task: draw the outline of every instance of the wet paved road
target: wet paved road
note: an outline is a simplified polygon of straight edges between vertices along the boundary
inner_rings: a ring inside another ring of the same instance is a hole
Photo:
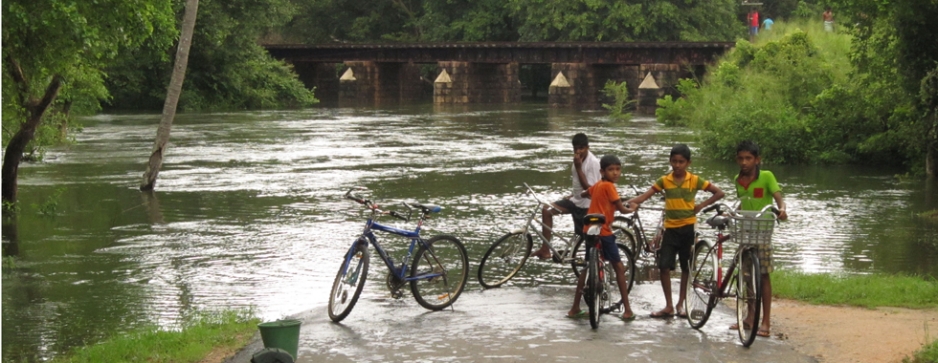
[[[735,332],[727,329],[735,320],[732,309],[721,305],[701,331],[691,329],[683,319],[655,319],[647,316],[664,302],[658,283],[637,284],[630,295],[638,320],[626,323],[610,315],[604,315],[599,330],[591,330],[588,320],[574,320],[563,317],[571,304],[573,286],[542,286],[534,288],[511,287],[482,291],[474,286],[459,298],[453,310],[430,312],[422,308],[408,295],[395,301],[373,281],[369,282],[357,306],[341,324],[330,323],[324,306],[297,316],[302,322],[298,362],[571,362],[589,359],[597,361],[664,362],[817,362],[813,358],[800,354],[784,341],[774,337],[770,339],[760,338],[748,350],[739,344]],[[250,354],[262,348],[261,342],[255,342],[229,363],[248,363]]]

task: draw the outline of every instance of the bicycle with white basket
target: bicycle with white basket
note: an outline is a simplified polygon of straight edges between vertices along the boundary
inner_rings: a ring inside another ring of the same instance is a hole
[[[702,215],[716,209],[716,214],[706,220],[707,224],[718,230],[715,244],[702,239],[695,243],[690,262],[690,275],[687,281],[687,297],[684,302],[688,321],[695,330],[703,327],[720,299],[735,296],[736,302],[738,336],[744,347],[749,347],[757,334],[762,302],[761,267],[756,246],[770,244],[779,210],[770,204],[759,211],[749,211],[735,210],[724,204],[715,204],[701,211]],[[732,237],[740,244],[724,277],[721,265],[723,252],[723,243]],[[733,227],[733,234],[723,234],[728,227]]]

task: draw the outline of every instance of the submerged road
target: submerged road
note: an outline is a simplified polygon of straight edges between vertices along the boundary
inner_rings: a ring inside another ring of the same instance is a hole
[[[328,320],[325,306],[293,317],[302,321],[297,362],[572,362],[588,359],[599,362],[627,361],[632,362],[817,362],[814,358],[799,353],[778,337],[760,338],[749,348],[740,346],[735,331],[727,329],[735,320],[734,312],[728,306],[720,305],[702,330],[692,330],[684,319],[655,319],[648,315],[664,305],[660,285],[652,283],[636,284],[630,295],[638,319],[626,323],[612,315],[604,315],[598,330],[591,330],[588,319],[575,320],[564,317],[572,301],[573,286],[542,286],[534,288],[508,287],[481,291],[473,278],[467,283],[467,290],[450,310],[431,312],[420,307],[409,294],[399,300],[392,299],[386,290],[380,290],[384,282],[372,273],[360,300],[350,315],[339,325]],[[258,338],[226,363],[249,363],[252,354],[263,348]]]

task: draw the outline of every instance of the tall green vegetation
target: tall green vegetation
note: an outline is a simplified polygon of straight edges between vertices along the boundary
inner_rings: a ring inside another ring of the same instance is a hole
[[[938,29],[927,20],[938,17],[938,2],[921,0],[908,2],[883,2],[843,1],[835,9],[838,18],[837,33],[824,32],[817,21],[794,23],[777,23],[771,32],[763,31],[755,44],[740,40],[735,49],[710,68],[707,76],[700,80],[683,82],[677,87],[683,96],[678,99],[666,98],[660,101],[659,118],[669,125],[686,125],[698,130],[704,151],[720,158],[731,159],[734,144],[743,139],[756,139],[765,147],[765,159],[785,163],[846,163],[903,164],[914,173],[934,175],[938,168],[938,44]],[[811,6],[800,2],[795,11],[810,13]]]
[[[513,0],[506,1],[486,0],[473,1],[465,0],[432,1],[426,0],[394,0],[377,2],[362,0],[336,0],[325,2],[297,2],[301,9],[291,21],[278,31],[286,42],[462,41],[723,41],[745,35],[745,27],[738,18],[739,2],[728,0],[644,0],[632,2],[605,0]]]

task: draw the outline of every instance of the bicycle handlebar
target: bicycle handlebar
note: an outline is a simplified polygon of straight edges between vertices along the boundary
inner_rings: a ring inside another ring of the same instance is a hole
[[[700,211],[701,214],[710,212],[715,209],[717,210],[717,215],[722,215],[725,211],[734,216],[738,215],[734,209],[723,203],[716,203],[712,205],[707,207]],[[769,204],[761,209],[756,217],[760,217],[766,213],[764,212],[771,210],[773,214],[777,217],[781,212],[773,205]]]
[[[354,194],[353,191],[357,189],[365,189],[360,187],[353,187],[345,193],[344,197],[363,205],[367,208],[371,210],[376,214],[385,214],[408,222],[411,219],[414,209],[419,209],[422,211],[422,215],[421,219],[426,219],[430,214],[440,212],[443,207],[433,204],[425,204],[414,202],[401,202],[408,210],[407,216],[396,211],[385,211],[380,209],[377,204],[370,200]]]

